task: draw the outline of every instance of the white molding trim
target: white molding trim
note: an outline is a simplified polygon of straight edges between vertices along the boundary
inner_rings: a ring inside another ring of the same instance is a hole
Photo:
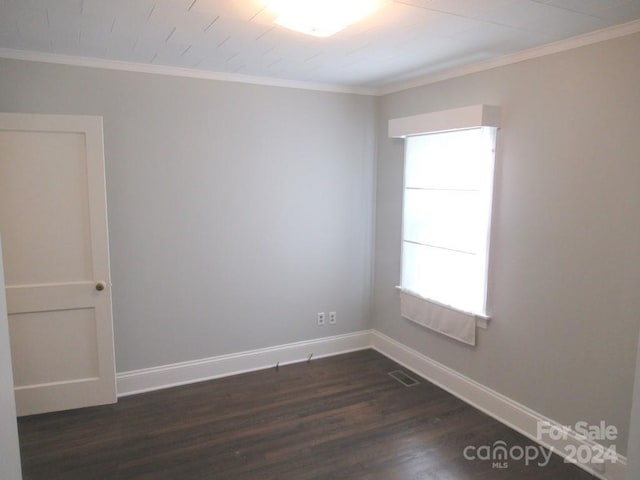
[[[562,52],[640,32],[640,19],[630,22],[617,25],[495,58],[442,71],[423,75],[405,80],[392,82],[379,88],[318,83],[230,73],[207,71],[181,67],[139,63],[34,51],[0,48],[0,58],[115,70],[143,73],[251,84],[257,85],[372,96],[382,96],[459,77]]]
[[[572,37],[555,42],[531,48],[499,57],[438,72],[424,75],[403,81],[394,82],[380,88],[376,92],[378,96],[382,96],[455,78],[533,59],[562,52],[640,32],[640,20],[634,21],[609,27],[592,32]]]
[[[336,93],[343,93],[373,96],[377,93],[376,89],[364,87],[320,83],[256,76],[232,73],[208,71],[182,67],[163,65],[139,63],[97,58],[34,51],[0,48],[0,58],[57,64],[131,72],[156,74],[180,77],[240,83],[267,86],[308,90]]]
[[[481,104],[456,108],[391,119],[388,122],[388,136],[392,138],[406,138],[410,136],[478,127],[490,127],[499,128],[501,124],[501,107]]]
[[[120,397],[239,374],[274,367],[277,363],[284,365],[305,361],[311,353],[315,359],[372,348],[387,357],[539,444],[551,449],[563,458],[567,448],[587,448],[592,452],[602,453],[603,447],[582,437],[575,432],[569,432],[567,438],[559,440],[537,438],[537,427],[539,422],[546,422],[559,429],[562,425],[418,352],[376,330],[364,330],[358,332],[298,342],[157,367],[117,373],[117,390]],[[625,480],[627,460],[623,455],[615,454],[615,462],[607,462],[604,466],[579,464],[579,466],[601,480]]]
[[[372,330],[372,347],[377,351],[478,409],[534,441],[552,450],[563,458],[567,448],[587,448],[594,452],[603,452],[603,447],[582,437],[574,432],[570,432],[566,439],[556,441],[546,438],[541,440],[537,438],[537,422],[547,422],[559,429],[560,424],[499,393],[494,391],[377,331]],[[624,480],[626,471],[626,457],[615,454],[616,462],[607,462],[604,469],[596,465],[577,464],[582,468],[601,480]]]
[[[118,397],[120,397],[233,375],[274,367],[277,363],[284,365],[305,361],[313,354],[312,359],[320,358],[360,350],[371,348],[371,330],[364,331],[292,343],[191,361],[119,373],[116,376]]]

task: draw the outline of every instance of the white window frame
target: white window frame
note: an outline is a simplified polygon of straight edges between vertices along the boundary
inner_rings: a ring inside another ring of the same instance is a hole
[[[395,138],[405,138],[418,135],[424,135],[483,127],[491,127],[496,131],[500,126],[500,108],[495,106],[481,105],[466,107],[389,120],[389,136]],[[439,307],[471,315],[476,321],[476,325],[485,328],[489,317],[486,310],[487,301],[487,293],[486,288],[488,281],[489,238],[491,227],[491,218],[488,219],[484,281],[485,286],[484,297],[484,308],[480,311],[470,312],[456,308],[456,306],[445,305],[433,299],[423,298],[425,300]],[[403,222],[405,214],[404,209],[405,183],[403,187]],[[402,244],[404,247],[405,241],[403,224]],[[431,328],[427,321],[418,322]],[[492,165],[491,177],[493,181],[493,163]],[[492,188],[487,194],[492,196]],[[400,263],[404,265],[404,256]],[[401,275],[401,288],[403,288]]]

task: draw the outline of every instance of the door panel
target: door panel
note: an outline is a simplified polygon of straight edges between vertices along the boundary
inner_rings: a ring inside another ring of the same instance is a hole
[[[101,117],[44,115],[0,114],[0,231],[3,235],[7,301],[17,409],[19,415],[24,415],[114,402],[116,397],[105,191]],[[96,290],[97,283],[105,288]]]
[[[83,134],[73,133],[21,132],[0,131],[0,156],[5,156],[5,152],[19,152],[20,158],[13,161],[2,161],[2,177],[3,197],[12,201],[0,203],[0,218],[11,218],[14,214],[30,220],[13,222],[4,235],[5,252],[10,252],[5,261],[6,285],[40,284],[93,279],[85,147]]]
[[[95,314],[95,309],[74,309],[15,314],[10,316],[9,324],[12,345],[17,345],[12,350],[14,383],[17,388],[52,382],[72,381],[79,378],[95,378],[99,376]],[[42,344],[47,344],[48,348],[41,348]],[[67,335],[71,331],[74,335]]]

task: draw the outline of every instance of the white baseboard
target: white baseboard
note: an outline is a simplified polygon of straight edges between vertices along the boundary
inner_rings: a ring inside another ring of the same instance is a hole
[[[561,456],[566,458],[566,453],[578,448],[587,448],[594,454],[603,451],[601,446],[580,436],[575,432],[569,432],[566,439],[554,440],[547,438],[537,439],[539,422],[547,422],[557,428],[562,429],[560,424],[490,389],[373,329],[372,334],[372,346],[377,351],[485,413],[536,442],[550,449]],[[582,468],[598,478],[605,480],[624,480],[626,471],[626,458],[621,455],[613,454],[615,461],[608,461],[603,465],[577,464]]]
[[[273,367],[278,363],[284,365],[307,360],[312,353],[313,358],[318,358],[371,348],[371,331],[367,330],[353,333],[298,342],[277,346],[168,365],[118,373],[116,377],[118,397],[120,397],[228,376]]]
[[[304,361],[312,354],[314,359],[354,351],[372,348],[471,405],[536,442],[565,457],[568,449],[588,448],[594,455],[602,450],[601,446],[580,436],[575,432],[569,432],[566,439],[537,438],[539,422],[547,422],[559,429],[563,428],[560,424],[499,393],[494,391],[375,330],[366,330],[353,333],[293,343],[181,363],[126,372],[117,374],[117,389],[119,397],[238,374],[273,367],[278,363],[283,365]],[[603,470],[601,465],[579,464],[580,467],[602,480],[624,480],[626,472],[626,457],[614,454],[615,461],[605,462]]]

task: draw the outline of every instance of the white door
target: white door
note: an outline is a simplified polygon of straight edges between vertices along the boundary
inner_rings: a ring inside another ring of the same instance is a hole
[[[7,304],[17,411],[19,416],[116,402],[114,356],[102,128],[102,117],[56,115],[0,114],[0,230],[3,240]]]

